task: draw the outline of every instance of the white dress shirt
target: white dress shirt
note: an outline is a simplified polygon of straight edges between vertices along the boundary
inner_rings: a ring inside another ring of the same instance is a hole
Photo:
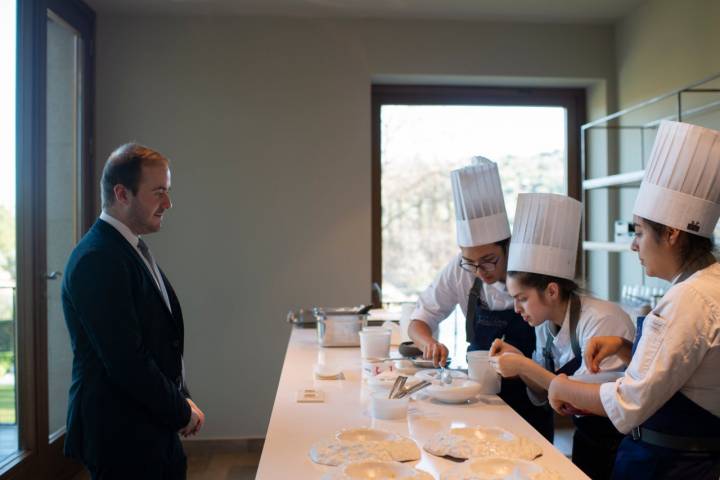
[[[432,331],[436,331],[440,323],[448,317],[459,304],[464,316],[467,316],[467,306],[469,293],[477,276],[459,267],[462,256],[459,252],[439,273],[431,284],[419,297],[411,318],[422,321],[428,325]],[[490,310],[499,311],[513,308],[513,299],[509,294],[504,283],[499,282],[489,285],[482,282],[481,298]]]
[[[644,321],[641,339],[624,376],[613,383],[603,384],[600,389],[600,397],[604,408],[612,422],[619,431],[625,433],[647,420],[678,391],[703,408],[720,417],[720,310],[720,265],[716,263],[697,272],[684,281],[672,286]]]
[[[157,264],[154,261],[152,266],[149,262],[138,248],[139,236],[135,235],[126,225],[103,210],[99,218],[114,227],[128,242],[136,251],[155,281],[155,283],[168,309],[172,311],[169,300],[166,288]]]

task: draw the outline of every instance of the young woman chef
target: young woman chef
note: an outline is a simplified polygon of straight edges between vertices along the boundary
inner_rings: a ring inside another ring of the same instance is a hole
[[[594,336],[616,335],[631,341],[634,337],[635,329],[628,315],[618,306],[610,302],[579,294],[574,278],[582,207],[581,203],[567,196],[543,193],[519,194],[508,261],[507,287],[514,300],[515,309],[529,325],[536,327],[537,343],[532,359],[526,357],[507,340],[496,340],[491,347],[491,362],[503,377],[519,377],[528,385],[528,395],[538,404],[547,405],[546,392],[556,374],[586,375],[590,372],[582,360],[587,343]],[[607,418],[590,415],[573,417],[576,428],[573,440],[572,458],[574,463],[593,479],[609,479],[617,448],[623,437]],[[625,364],[618,356],[603,359],[599,366],[602,371],[623,371]]]
[[[504,286],[510,230],[497,165],[484,157],[474,157],[472,165],[452,171],[451,178],[456,215],[457,237],[460,252],[445,266],[432,283],[419,297],[408,331],[409,336],[424,353],[425,358],[432,358],[436,365],[444,365],[448,354],[447,347],[434,339],[432,334],[459,304],[466,317],[466,338],[470,344],[468,350],[488,350],[495,339],[504,336],[526,355],[531,355],[535,347],[535,331],[513,309],[513,301]],[[533,405],[526,396],[524,383],[516,379],[509,379],[502,382],[500,397],[539,431],[552,441],[552,415],[544,408]]]
[[[672,286],[645,319],[638,319],[638,333],[635,343],[613,337],[599,337],[589,345],[586,360],[592,367],[610,354],[619,354],[630,362],[625,375],[613,383],[593,385],[569,381],[563,376],[556,377],[550,385],[549,394],[552,407],[561,412],[576,408],[608,416],[620,432],[632,434],[621,441],[612,476],[619,479],[717,479],[720,475],[720,322],[720,267],[713,256],[712,232],[720,216],[720,132],[678,122],[663,122],[660,127],[634,208],[635,238],[631,247],[638,255],[647,275],[671,281]]]

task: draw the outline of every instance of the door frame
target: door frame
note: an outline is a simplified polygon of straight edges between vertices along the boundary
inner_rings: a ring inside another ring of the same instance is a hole
[[[17,41],[16,182],[17,189],[16,216],[17,275],[16,384],[19,452],[0,462],[0,479],[72,478],[79,470],[79,464],[63,456],[64,432],[49,439],[48,412],[48,362],[46,252],[46,71],[47,11],[51,10],[78,31],[83,39],[81,132],[80,155],[82,179],[79,185],[81,193],[81,221],[83,232],[89,228],[95,213],[94,162],[94,83],[95,13],[80,0],[17,0]]]

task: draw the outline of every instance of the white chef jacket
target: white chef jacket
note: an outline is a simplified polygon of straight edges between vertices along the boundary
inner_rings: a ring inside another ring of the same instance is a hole
[[[585,295],[580,295],[581,308],[576,329],[576,333],[581,351],[584,352],[588,341],[594,336],[618,336],[633,341],[635,336],[635,328],[628,314],[616,304]],[[568,302],[565,318],[559,330],[554,335],[551,321],[547,320],[536,330],[536,348],[532,359],[541,366],[545,367],[543,353],[548,337],[553,337],[551,348],[555,365],[553,369],[558,370],[575,358],[571,345],[570,328],[570,302]],[[625,365],[618,356],[612,356],[603,360],[600,365],[601,371],[624,371]],[[591,373],[583,359],[581,364],[575,374],[579,375]]]
[[[647,420],[678,391],[703,408],[720,417],[720,310],[720,265],[716,263],[697,272],[684,281],[672,286],[657,305],[644,320],[642,337],[624,376],[613,383],[603,384],[600,389],[600,397],[604,408],[610,419],[619,431],[625,433]]]
[[[428,325],[432,331],[436,331],[440,323],[448,317],[458,304],[466,317],[469,293],[477,276],[459,267],[462,256],[459,252],[439,273],[431,284],[419,297],[411,318],[422,321]],[[513,308],[513,299],[509,294],[504,283],[500,281],[490,285],[483,282],[480,296],[489,310],[501,311]]]
[[[628,314],[616,304],[585,295],[580,295],[580,312],[576,328],[576,333],[581,352],[585,351],[588,341],[595,336],[620,336],[633,342],[635,335],[635,328]],[[570,302],[568,302],[564,320],[559,330],[555,334],[551,321],[547,320],[536,329],[536,347],[532,357],[535,362],[544,368],[545,364],[543,353],[548,337],[553,337],[551,348],[554,361],[554,369],[558,370],[575,358],[571,343],[570,330]],[[625,365],[618,356],[612,356],[603,360],[600,365],[600,371],[624,371]],[[532,402],[537,405],[546,403],[547,397],[528,389],[528,395]],[[583,358],[581,364],[574,374],[578,375],[591,373]]]

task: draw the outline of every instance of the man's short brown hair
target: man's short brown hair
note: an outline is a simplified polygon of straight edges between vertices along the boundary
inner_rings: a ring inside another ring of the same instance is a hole
[[[102,209],[112,206],[115,200],[114,187],[119,184],[123,185],[135,195],[137,194],[142,172],[142,166],[159,162],[169,163],[168,159],[158,152],[138,143],[125,143],[111,153],[104,167],[100,183],[101,189]]]

